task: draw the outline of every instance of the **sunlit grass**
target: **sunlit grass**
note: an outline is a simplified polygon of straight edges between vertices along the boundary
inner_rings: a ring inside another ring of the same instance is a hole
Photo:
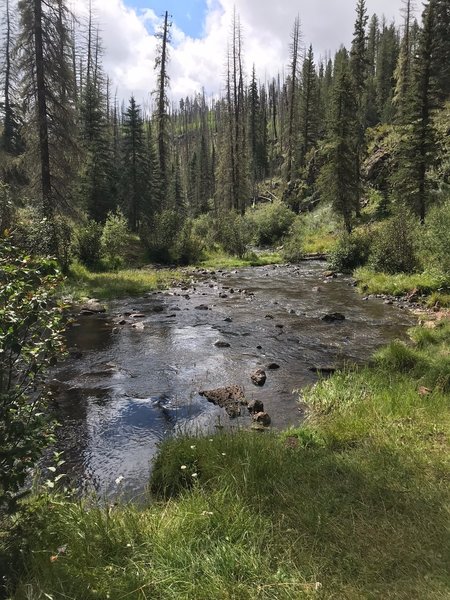
[[[413,290],[417,290],[418,293],[427,295],[439,290],[450,283],[445,281],[442,275],[427,272],[421,273],[407,274],[401,273],[393,275],[373,271],[365,267],[356,270],[354,275],[358,283],[358,288],[365,293],[374,294],[386,294],[396,296],[401,296]]]
[[[168,269],[127,269],[105,272],[92,272],[76,262],[71,268],[69,276],[63,291],[64,294],[76,300],[83,297],[94,297],[100,299],[108,299],[131,296],[139,296],[149,291],[168,288],[173,282],[181,282],[186,276],[179,271]]]
[[[259,253],[250,252],[242,258],[235,256],[231,256],[218,250],[205,252],[205,257],[201,262],[199,266],[212,269],[223,268],[236,268],[252,266],[261,266],[280,263],[282,262],[282,256],[277,252],[257,252]]]

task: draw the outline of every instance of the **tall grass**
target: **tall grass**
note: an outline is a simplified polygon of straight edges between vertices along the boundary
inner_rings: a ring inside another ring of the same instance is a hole
[[[185,277],[180,271],[168,269],[127,269],[105,272],[92,272],[78,263],[73,263],[63,293],[77,299],[87,296],[102,299],[108,299],[141,295],[152,290],[169,288],[173,281],[182,281]]]
[[[406,347],[395,343],[378,354],[370,367],[340,372],[303,393],[303,400],[310,406],[307,424],[280,434],[241,431],[208,437],[176,438],[165,441],[155,464],[150,485],[153,494],[145,508],[121,504],[107,508],[87,502],[73,502],[53,496],[36,498],[27,504],[5,551],[15,558],[16,584],[10,595],[14,600],[46,598],[63,599],[125,598],[148,599],[305,599],[309,598],[443,600],[450,596],[449,549],[449,426],[450,324],[445,322],[432,331],[414,330],[414,346]]]

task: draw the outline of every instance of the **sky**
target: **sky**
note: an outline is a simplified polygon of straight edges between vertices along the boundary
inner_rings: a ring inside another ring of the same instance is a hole
[[[172,38],[169,67],[170,82],[170,95],[174,103],[204,89],[207,96],[218,95],[223,88],[227,44],[234,7],[241,21],[244,42],[243,49],[246,73],[250,74],[254,63],[259,81],[265,81],[280,72],[289,62],[289,40],[295,17],[300,16],[303,46],[312,44],[316,61],[339,48],[340,44],[350,45],[354,26],[356,0],[93,0],[95,19],[100,26],[104,49],[104,64],[120,99],[128,99],[133,93],[138,103],[148,105],[156,85],[154,63],[157,44],[154,34],[167,10],[171,16],[172,25],[171,32]],[[376,13],[380,16],[384,14],[388,22],[393,20],[400,25],[402,21],[401,12],[402,0],[365,0],[369,15]],[[72,8],[77,15],[86,15],[88,0],[71,0]]]

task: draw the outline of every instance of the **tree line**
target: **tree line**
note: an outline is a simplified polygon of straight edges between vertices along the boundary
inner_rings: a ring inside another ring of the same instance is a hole
[[[304,47],[300,17],[294,20],[290,41],[290,58],[285,77],[279,74],[264,83],[257,79],[255,65],[249,75],[244,70],[245,44],[238,16],[235,12],[226,54],[224,92],[220,98],[208,100],[203,91],[172,104],[169,97],[171,32],[170,17],[166,11],[159,31],[152,110],[142,108],[132,96],[125,106],[111,93],[111,83],[102,65],[102,40],[91,6],[86,21],[75,20],[65,0],[20,0],[15,11],[11,0],[2,0],[4,19],[2,24],[0,129],[1,225],[4,230],[16,208],[31,207],[32,218],[41,224],[37,238],[43,250],[61,256],[63,241],[73,223],[104,222],[113,211],[122,210],[131,231],[139,235],[151,252],[163,259],[168,242],[185,231],[186,223],[205,214],[243,214],[255,201],[279,199],[296,213],[312,209],[318,202],[330,202],[347,232],[351,231],[365,201],[367,185],[379,195],[380,211],[395,205],[407,205],[420,222],[424,222],[430,205],[449,183],[450,9],[449,0],[428,0],[419,19],[415,14],[411,0],[404,0],[401,27],[376,15],[368,16],[365,0],[357,0],[353,39],[349,50],[342,45],[334,55],[317,61],[312,46]]]

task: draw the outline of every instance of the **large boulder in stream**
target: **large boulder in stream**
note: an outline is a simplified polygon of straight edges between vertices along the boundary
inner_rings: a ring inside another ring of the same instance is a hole
[[[228,386],[209,390],[200,391],[199,394],[207,399],[208,401],[225,409],[230,418],[234,418],[241,415],[240,406],[247,404],[243,388],[237,385]]]

